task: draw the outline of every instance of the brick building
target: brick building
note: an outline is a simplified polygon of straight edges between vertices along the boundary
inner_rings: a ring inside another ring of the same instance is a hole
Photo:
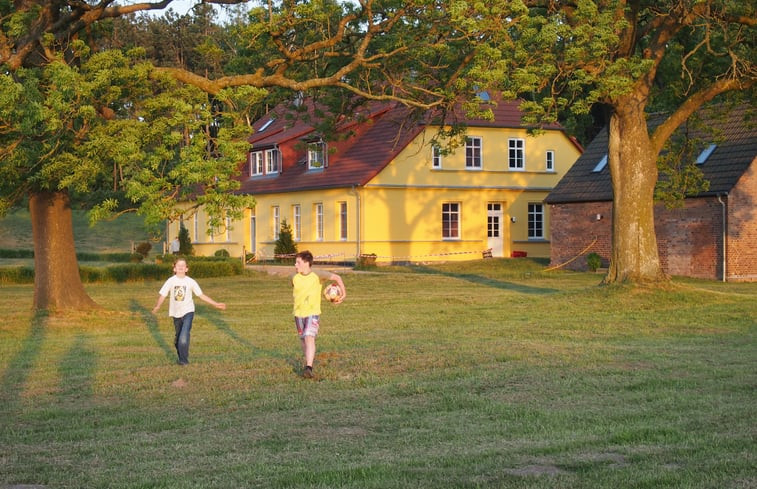
[[[754,122],[749,120],[747,107],[728,111],[727,116],[709,117],[708,125],[716,130],[711,134],[698,133],[699,138],[708,139],[697,153],[696,163],[709,183],[709,189],[695,196],[686,198],[683,207],[670,209],[661,204],[655,206],[655,226],[661,263],[664,271],[671,275],[730,281],[757,281],[757,132]],[[583,270],[587,268],[585,254],[595,252],[602,258],[603,266],[607,266],[611,255],[612,193],[609,170],[606,164],[608,137],[606,127],[587,148],[546,199],[551,211],[551,262],[553,266],[564,264],[566,269]],[[692,127],[683,127],[689,136],[698,132]]]

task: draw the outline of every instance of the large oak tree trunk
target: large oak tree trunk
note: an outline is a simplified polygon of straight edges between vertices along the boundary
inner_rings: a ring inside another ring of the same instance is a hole
[[[660,263],[654,224],[654,189],[658,178],[657,159],[649,138],[646,118],[641,104],[627,104],[631,107],[619,108],[611,115],[609,129],[608,159],[611,175],[613,192],[612,255],[605,283],[615,283],[619,282],[640,283],[658,282],[667,280]]]
[[[72,216],[68,194],[64,192],[37,192],[30,196],[29,206],[32,224],[34,246],[35,268],[34,308],[56,311],[90,309],[98,307],[85,291],[80,277],[74,242]]]

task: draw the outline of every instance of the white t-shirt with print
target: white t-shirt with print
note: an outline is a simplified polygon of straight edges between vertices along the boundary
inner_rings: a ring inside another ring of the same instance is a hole
[[[198,283],[193,279],[187,276],[181,277],[174,275],[166,281],[158,293],[164,297],[169,297],[169,317],[181,318],[188,313],[196,311],[193,299],[193,294],[199,296],[203,293]]]

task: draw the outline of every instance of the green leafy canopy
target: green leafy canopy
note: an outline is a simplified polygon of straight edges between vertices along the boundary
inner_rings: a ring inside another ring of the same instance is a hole
[[[236,195],[238,166],[246,151],[249,128],[244,114],[266,94],[264,90],[243,87],[223,90],[214,101],[198,88],[180,84],[169,77],[158,73],[144,60],[140,48],[125,52],[110,50],[90,55],[84,44],[76,44],[74,50],[78,57],[77,63],[58,59],[38,68],[26,68],[0,73],[0,154],[4,164],[0,168],[0,211],[5,211],[30,192],[47,191],[66,191],[90,207],[93,222],[119,212],[137,210],[150,225],[179,216],[190,197],[193,205],[206,205],[221,222],[221,216],[238,217],[244,208],[252,205],[251,197]]]

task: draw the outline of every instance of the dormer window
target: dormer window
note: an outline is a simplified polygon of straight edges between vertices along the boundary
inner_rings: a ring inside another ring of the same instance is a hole
[[[271,149],[248,152],[250,176],[257,176],[277,174],[281,171],[281,154],[278,148],[273,148]]]
[[[248,157],[250,173],[251,176],[262,175],[264,171],[263,158],[263,152],[258,151],[248,153]]]
[[[265,150],[266,174],[272,174],[279,173],[281,165],[280,162],[280,152],[277,148]]]
[[[321,169],[326,168],[327,164],[325,148],[325,144],[322,140],[317,142],[313,142],[308,144],[308,169]]]

